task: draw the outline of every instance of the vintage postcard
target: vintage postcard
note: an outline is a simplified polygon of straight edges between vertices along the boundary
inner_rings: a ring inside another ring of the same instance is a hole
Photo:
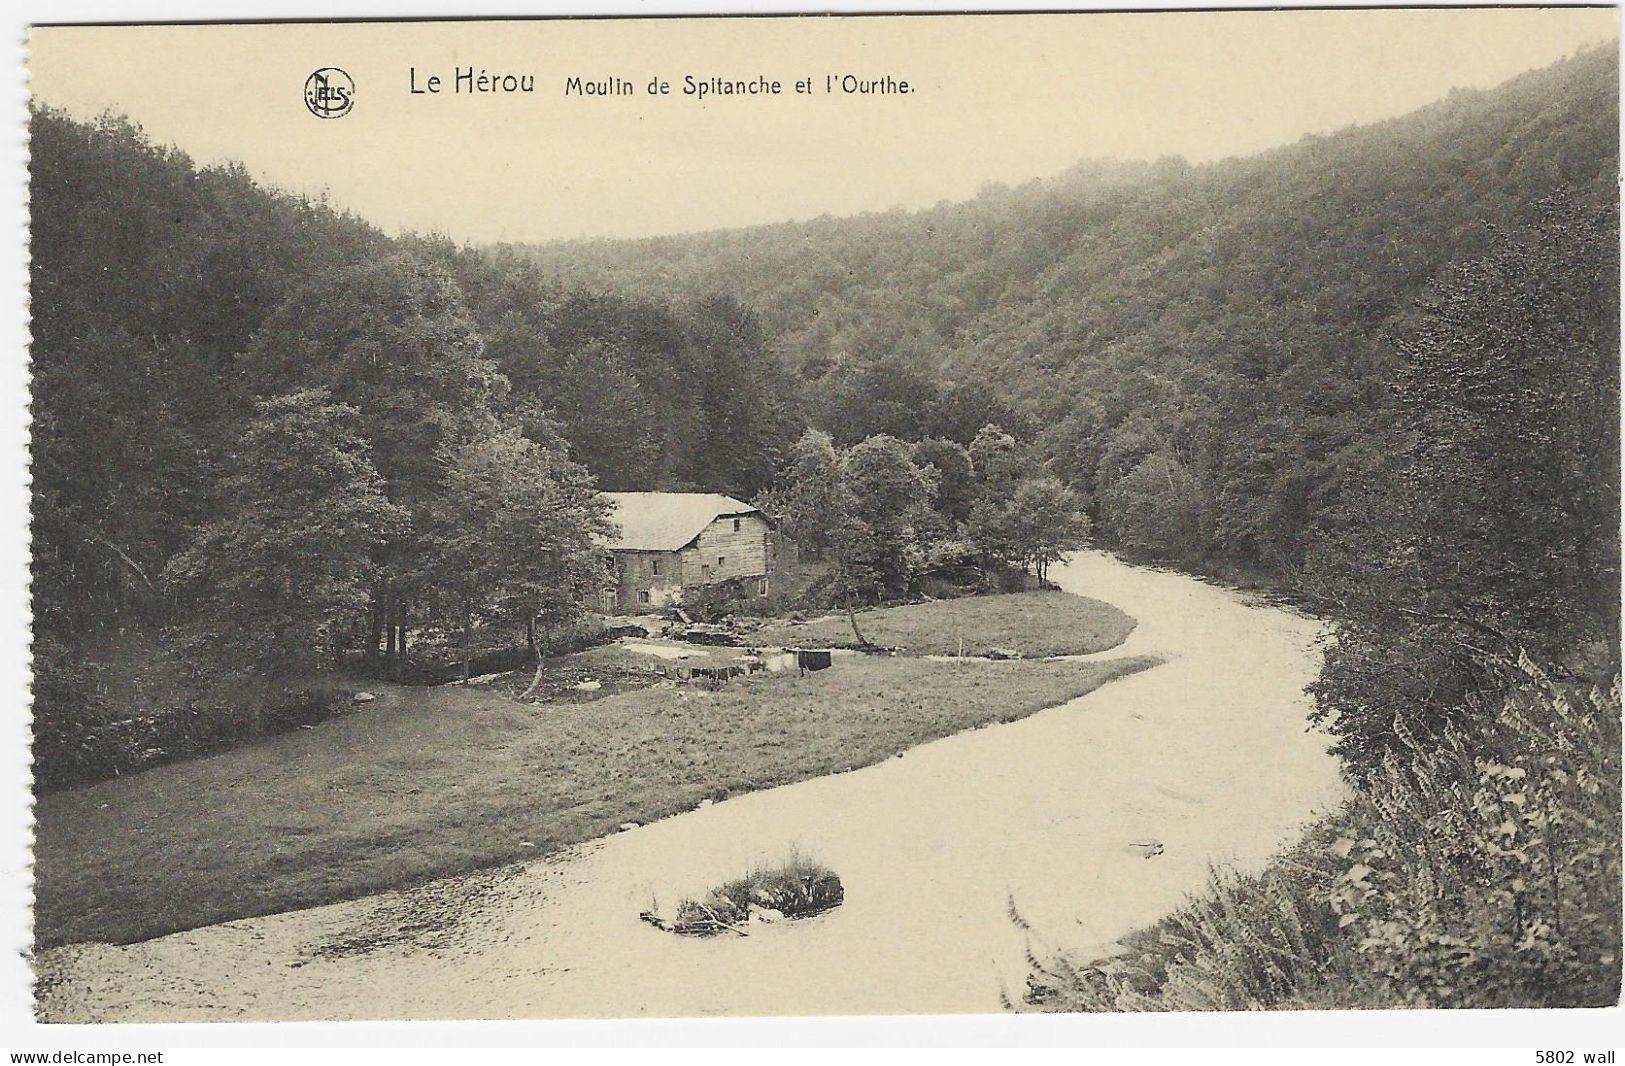
[[[1611,8],[1426,9],[37,25],[27,34],[34,1005],[43,1023],[507,1020],[1618,1006],[1620,991],[1619,13]]]

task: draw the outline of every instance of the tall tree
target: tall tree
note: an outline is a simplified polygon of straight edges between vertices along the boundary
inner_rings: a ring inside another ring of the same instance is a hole
[[[868,535],[851,537],[850,554],[863,560],[878,577],[880,589],[889,596],[906,595],[922,567],[928,532],[933,526],[931,506],[936,494],[938,475],[932,468],[921,468],[914,460],[909,446],[891,436],[879,435],[864,440],[845,450],[841,457],[842,483],[851,496],[852,515]]]
[[[1352,767],[1369,767],[1406,734],[1428,737],[1472,710],[1477,695],[1500,691],[1507,683],[1495,667],[1526,649],[1581,672],[1617,670],[1619,570],[1618,214],[1578,212],[1566,203],[1551,203],[1540,227],[1503,236],[1493,253],[1450,270],[1398,346],[1404,362],[1395,387],[1402,452],[1373,475],[1312,551],[1305,585],[1339,617],[1339,630],[1316,690],[1322,713]]]
[[[201,528],[193,544],[170,560],[162,575],[164,583],[190,605],[203,645],[221,660],[252,665],[266,675],[302,680],[328,663],[342,630],[360,618],[367,602],[372,555],[380,543],[405,531],[407,515],[385,497],[382,478],[372,466],[356,408],[332,402],[325,390],[311,388],[260,402],[219,486],[219,518]]]
[[[506,393],[507,383],[483,354],[483,344],[454,280],[442,267],[410,254],[398,253],[319,277],[290,298],[266,321],[241,363],[243,375],[262,388],[290,381],[327,383],[337,400],[355,405],[392,499],[411,506],[431,494],[440,476],[436,457],[442,447],[475,438],[492,428],[492,403]]]
[[[805,553],[816,558],[827,557],[835,545],[831,532],[830,516],[838,513],[850,504],[840,496],[844,491],[840,455],[829,433],[809,428],[791,447],[773,489],[758,495],[758,505],[778,522],[780,530]]]
[[[419,581],[426,601],[446,628],[460,632],[464,678],[468,677],[473,633],[478,624],[507,622],[528,635],[540,672],[544,648],[534,633],[538,614],[549,624],[566,624],[574,619],[597,583],[587,580],[602,568],[593,537],[608,532],[607,503],[597,494],[586,471],[566,457],[560,444],[545,447],[512,428],[450,447],[441,454],[446,471],[439,502],[424,519]]]
[[[286,382],[329,383],[335,397],[360,411],[362,430],[391,501],[407,509],[420,526],[439,503],[445,469],[439,458],[445,451],[492,432],[507,383],[483,354],[482,343],[453,278],[441,265],[411,253],[398,253],[336,271],[297,291],[265,322],[241,362],[242,372],[258,391]],[[428,594],[419,546],[405,537],[389,543],[374,567],[373,630],[368,647],[376,653],[380,634],[385,637],[385,652],[397,667],[402,659],[413,604]]]
[[[914,445],[913,456],[915,463],[922,468],[931,467],[937,472],[937,485],[934,506],[943,517],[950,529],[965,522],[969,518],[977,491],[970,454],[963,445],[945,438],[927,438]]]
[[[1086,546],[1091,526],[1079,495],[1052,475],[1021,479],[1007,497],[989,497],[976,501],[969,526],[972,539],[981,552],[1004,563],[1021,567],[1042,581],[1047,580],[1049,566],[1061,560],[1066,553]]]
[[[759,320],[733,296],[718,295],[699,301],[688,313],[688,337],[698,369],[698,404],[703,414],[703,434],[696,453],[696,479],[715,489],[748,498],[763,489],[789,439],[792,421],[780,397],[785,394],[784,373],[772,355]]]
[[[990,493],[1008,493],[1018,481],[1030,471],[1030,465],[1022,447],[1015,437],[996,424],[983,425],[969,446],[968,451],[980,491],[984,495]]]

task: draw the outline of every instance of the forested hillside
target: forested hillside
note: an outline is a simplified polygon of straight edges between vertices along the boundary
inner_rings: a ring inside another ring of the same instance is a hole
[[[1357,795],[1318,835],[1259,878],[1226,883],[1146,937],[1132,967],[1062,959],[1040,965],[1027,1001],[1042,1006],[1578,1005],[1617,1001],[1619,985],[1619,264],[1617,56],[1595,49],[1487,92],[1461,91],[1412,115],[1217,164],[1087,162],[1056,178],[926,210],[637,241],[475,249],[441,237],[387,237],[361,219],[259,186],[238,167],[201,168],[114,116],[87,125],[42,108],[31,117],[34,719],[37,780],[49,786],[109,775],[269,731],[333,705],[327,685],[393,676],[426,634],[460,644],[466,674],[472,633],[499,629],[536,651],[568,636],[603,582],[604,489],[694,489],[755,499],[822,567],[819,608],[857,604],[966,590],[1045,569],[1091,536],[1136,558],[1260,572],[1335,623],[1314,697]]]
[[[1279,567],[1301,563],[1315,525],[1351,473],[1369,468],[1393,437],[1377,426],[1392,416],[1393,337],[1417,316],[1418,302],[1441,272],[1543,225],[1544,200],[1555,197],[1582,214],[1610,209],[1617,170],[1617,57],[1598,49],[1488,92],[1462,91],[1409,116],[1215,164],[1087,162],[1051,180],[988,190],[974,201],[928,209],[638,241],[560,243],[525,249],[553,276],[630,293],[732,293],[758,313],[776,348],[803,379],[809,417],[847,443],[881,431],[908,439],[941,434],[967,443],[978,427],[957,413],[971,396],[1008,429],[1032,435],[1054,472],[1092,495],[1101,534],[1127,547],[1193,563],[1214,555]]]
[[[1078,502],[1106,544],[1184,565],[1259,567],[1347,622],[1325,684],[1349,744],[1384,746],[1374,722],[1444,713],[1478,682],[1438,629],[1480,628],[1556,657],[1617,630],[1617,463],[1617,58],[1599,49],[1485,92],[1460,92],[1413,115],[1214,165],[1088,162],[1056,178],[929,210],[641,241],[476,250],[442,238],[387,238],[362,220],[257,186],[240,168],[201,168],[113,117],[88,126],[44,110],[32,119],[35,605],[42,743],[89,764],[145,743],[116,706],[130,698],[96,670],[154,634],[184,638],[258,677],[300,677],[325,656],[397,660],[411,631],[513,624],[538,605],[579,603],[583,573],[563,562],[595,529],[590,489],[692,488],[757,498],[839,563],[833,587],[850,600],[916,593],[921,575],[995,557],[1039,568],[1079,531]],[[526,560],[481,550],[523,527],[556,547]],[[181,700],[202,733],[243,729]]]
[[[773,347],[801,379],[806,417],[846,445],[875,433],[972,441],[961,411],[983,410],[1010,432],[1021,469],[1055,477],[1088,502],[1099,539],[1132,555],[1197,569],[1258,571],[1335,623],[1313,697],[1355,789],[1351,802],[1257,877],[1217,876],[1211,891],[1103,957],[1040,959],[1025,1002],[1048,1010],[1607,1005],[1619,1000],[1620,645],[1618,59],[1599,48],[1485,92],[1462,91],[1408,116],[1214,164],[1088,162],[1056,178],[932,209],[645,241],[566,243],[523,250],[551,276],[632,293],[731,292],[760,315]]]
[[[558,288],[525,263],[476,253],[437,239],[389,239],[361,219],[259,186],[239,167],[201,168],[115,116],[87,125],[41,109],[31,119],[33,585],[37,772],[47,784],[127,769],[268,729],[314,710],[328,666],[347,657],[393,672],[413,630],[510,626],[519,641],[538,609],[567,619],[598,561],[586,546],[602,520],[594,488],[700,488],[749,496],[763,488],[800,425],[752,313],[724,297],[670,303]]]

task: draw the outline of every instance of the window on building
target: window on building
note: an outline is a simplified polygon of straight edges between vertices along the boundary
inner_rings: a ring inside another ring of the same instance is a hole
[[[663,564],[661,560],[656,559],[652,561],[652,574],[655,576],[661,576],[663,571]]]
[[[706,564],[702,564],[702,576],[709,577],[711,574],[712,569],[710,565]]]
[[[741,519],[735,518],[733,521],[733,530],[736,532],[740,531],[742,527]]]
[[[721,567],[726,565],[726,556],[719,556],[717,560],[717,565]]]
[[[638,600],[639,604],[649,604],[651,601],[651,594],[648,590],[638,591]]]
[[[767,596],[769,589],[769,582],[767,577],[761,577],[758,582],[758,595]]]

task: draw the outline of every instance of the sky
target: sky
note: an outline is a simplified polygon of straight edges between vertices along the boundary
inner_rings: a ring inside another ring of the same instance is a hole
[[[648,236],[931,204],[968,198],[989,182],[1016,184],[1057,174],[1084,157],[1150,159],[1177,154],[1195,162],[1245,154],[1413,110],[1459,87],[1487,88],[1594,43],[1617,41],[1618,12],[1608,9],[1445,9],[1336,11],[846,17],[35,28],[29,37],[31,88],[37,100],[85,118],[110,110],[128,115],[155,141],[177,145],[200,164],[237,160],[263,181],[290,191],[318,194],[390,231],[435,232],[470,242]],[[343,117],[320,119],[305,107],[304,86],[313,70],[341,67],[355,85],[354,105]],[[699,99],[682,93],[683,77],[779,80],[780,94]],[[455,72],[465,69],[534,77],[531,93],[456,93]],[[907,94],[824,93],[825,77],[908,81]],[[568,79],[628,81],[632,95],[586,96],[567,93]],[[656,77],[671,84],[667,96],[646,91]]]

